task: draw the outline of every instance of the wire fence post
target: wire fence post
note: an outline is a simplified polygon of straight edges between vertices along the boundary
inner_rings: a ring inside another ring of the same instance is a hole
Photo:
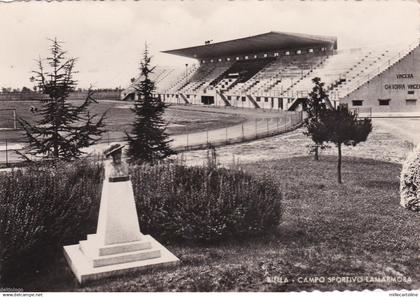
[[[284,121],[284,124],[281,126],[280,131],[282,131],[283,133],[284,127],[286,124],[286,120],[285,122],[284,119],[284,115],[282,115],[281,119],[282,123]]]
[[[242,122],[242,138],[244,141],[244,127]]]
[[[5,153],[6,163],[6,167],[8,167],[8,141],[6,138],[5,143]]]
[[[185,125],[185,129],[186,141],[186,149],[188,149],[189,141],[188,131],[186,126]]]
[[[225,130],[226,144],[228,143],[228,130],[227,126]]]
[[[208,136],[209,132],[210,131],[206,130],[206,141],[208,145],[209,141],[209,136],[208,138],[209,134]]]
[[[189,135],[187,132],[186,137],[186,146],[188,149],[189,143]]]
[[[279,132],[279,117],[277,117],[277,132]]]
[[[269,120],[267,117],[266,122],[267,126],[267,130],[266,134],[268,135],[269,131]]]
[[[257,140],[258,136],[258,121],[256,118],[255,123],[255,135],[256,135],[255,137]]]
[[[14,130],[17,130],[17,123],[16,114],[16,110],[13,110],[13,120]]]

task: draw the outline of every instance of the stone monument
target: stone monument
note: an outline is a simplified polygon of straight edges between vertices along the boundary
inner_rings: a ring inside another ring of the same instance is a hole
[[[64,246],[64,254],[70,267],[78,280],[81,284],[87,281],[132,271],[144,270],[151,267],[175,265],[179,263],[179,259],[175,256],[151,236],[142,234],[140,230],[133,191],[132,184],[129,177],[127,164],[121,160],[123,146],[119,144],[114,144],[104,151],[106,157],[112,156],[112,162],[105,161],[105,178],[103,184],[97,229],[97,233],[87,235],[87,240],[83,240],[74,245]]]

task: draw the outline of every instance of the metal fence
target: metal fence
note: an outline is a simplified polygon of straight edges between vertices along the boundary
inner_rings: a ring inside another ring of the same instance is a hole
[[[194,133],[190,133],[174,136],[172,146],[177,152],[205,149],[211,146],[215,147],[251,141],[284,133],[292,130],[302,124],[302,112],[291,112],[289,113],[278,114],[277,116],[245,122],[239,125],[208,131]]]
[[[211,146],[216,147],[250,141],[276,135],[290,131],[299,126],[302,122],[302,112],[294,112],[274,113],[266,114],[265,118],[260,118],[253,121],[247,121],[241,124],[223,128],[191,133],[170,136],[173,140],[171,144],[172,148],[178,152],[193,150],[205,149]],[[24,159],[18,154],[26,140],[23,134],[17,135],[10,130],[14,137],[8,137],[8,133],[0,133],[4,135],[0,139],[0,167],[6,167],[20,163]],[[124,133],[105,132],[98,146],[108,145],[113,142],[121,142],[125,141],[125,137]]]

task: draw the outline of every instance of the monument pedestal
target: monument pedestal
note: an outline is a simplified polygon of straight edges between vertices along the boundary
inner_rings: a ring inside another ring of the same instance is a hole
[[[124,245],[115,245],[104,247],[105,255],[107,252],[120,251],[126,251],[109,255],[97,256],[90,256],[84,252],[83,241],[78,244],[66,246],[64,248],[64,253],[68,263],[76,277],[78,281],[82,284],[89,281],[136,271],[142,271],[153,267],[164,267],[177,265],[180,260],[157,241],[149,235],[145,235],[141,241]],[[144,248],[144,244],[149,245],[149,248]]]
[[[115,182],[111,182],[107,175],[103,185],[100,208],[97,233],[88,235],[86,240],[79,241],[79,244],[64,246],[64,254],[73,272],[80,283],[126,272],[144,270],[152,267],[161,266],[171,266],[179,263],[179,259],[152,237],[149,235],[143,235],[140,231],[131,181],[126,179],[122,181]],[[109,173],[109,168],[106,167],[106,172]]]

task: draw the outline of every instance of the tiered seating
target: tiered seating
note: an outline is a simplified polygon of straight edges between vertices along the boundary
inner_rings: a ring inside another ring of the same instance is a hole
[[[326,87],[330,86],[340,80],[345,72],[351,68],[356,66],[359,61],[368,57],[369,53],[360,49],[352,49],[354,50],[339,51],[337,54],[329,56],[319,67],[315,68],[308,76],[287,88],[283,90],[282,95],[290,97],[304,97],[313,87],[312,79],[315,77],[320,77],[325,84]]]
[[[257,73],[251,78],[245,82],[237,85],[237,89],[235,91],[233,88],[232,92],[240,93],[242,94],[246,94],[250,89],[254,87],[261,82],[263,82],[266,77],[267,73],[272,71],[272,65],[276,62],[275,58],[274,60],[272,59]]]
[[[185,93],[189,92],[195,88],[198,85],[203,82],[207,75],[209,75],[215,68],[214,64],[203,64],[205,65],[201,65],[189,79],[189,80],[184,83],[177,91],[181,93]]]
[[[173,68],[168,68],[168,69],[165,73],[161,75],[157,81],[155,81],[157,90],[158,93],[162,93],[170,91],[172,88],[176,88],[177,85],[184,79],[185,79],[186,74],[184,69],[172,67]],[[193,71],[195,70],[194,65],[187,73],[187,75]]]
[[[178,92],[183,93],[195,93],[199,92],[203,90],[214,80],[224,73],[232,64],[231,62],[220,62],[217,63],[202,64],[191,77],[186,84],[182,86],[178,90]]]
[[[196,90],[199,92],[206,90],[209,86],[210,87],[213,81],[218,80],[223,77],[224,77],[224,75],[232,65],[232,62],[228,62],[222,63],[218,62],[220,63],[217,63],[216,67],[212,73],[208,76],[207,77],[204,84],[200,86],[201,87]]]
[[[226,91],[229,91],[229,93],[237,93],[246,82],[259,72],[271,62],[274,60],[271,58],[267,58],[263,59],[256,59],[250,60],[238,61],[234,64],[232,66],[226,73],[224,78],[236,76],[235,81],[226,88]]]
[[[335,55],[330,56],[325,62],[313,71],[306,77],[300,81],[294,84],[282,93],[283,96],[296,97],[304,97],[312,90],[313,86],[312,78],[316,77],[320,77],[330,94],[339,92],[343,92],[357,82],[357,78],[364,75],[367,75],[373,71],[379,69],[381,63],[387,59],[396,52],[392,50],[357,49],[339,50]]]
[[[232,84],[234,84],[239,77],[238,75],[232,75],[219,81],[217,85],[213,87],[214,86],[210,86],[207,88],[211,90],[214,89],[224,91],[228,89]]]
[[[279,96],[286,90],[291,86],[304,79],[312,73],[318,66],[324,62],[325,56],[313,55],[294,56],[290,61],[284,61],[284,67],[279,75],[277,80],[272,84],[267,86],[267,88],[263,91],[272,96]]]
[[[307,55],[301,55],[303,56],[284,57],[278,58],[270,63],[251,79],[241,86],[240,92],[243,93],[266,96],[270,94],[271,95],[284,87],[283,84],[290,84],[291,81],[296,80],[300,78],[322,61],[323,56]]]
[[[313,87],[312,78],[320,77],[330,95],[330,100],[337,100],[345,96],[392,65],[406,54],[405,47],[398,45],[397,49],[386,48],[348,49],[334,52],[314,53],[307,53],[299,55],[281,55],[277,57],[244,60],[231,62],[202,63],[195,68],[190,68],[187,73],[181,69],[169,68],[156,68],[152,78],[156,83],[158,93],[165,94],[178,99],[185,96],[191,103],[196,104],[201,102],[201,95],[214,96],[218,100],[223,99],[226,105],[236,105],[229,101],[232,97],[251,108],[254,103],[256,108],[278,108],[264,102],[279,102],[287,97],[287,101],[277,107],[287,109],[297,105],[295,99],[306,97]]]
[[[367,79],[371,78],[382,71],[390,64],[386,62],[389,61],[399,53],[398,49],[389,49],[385,50],[372,50],[370,57],[360,62],[357,66],[350,69],[344,73],[343,82],[331,88],[330,92],[330,96],[335,99],[339,99],[339,96],[343,96],[347,94],[359,86],[363,83],[361,79],[365,77]]]
[[[150,73],[150,77],[149,77],[151,80],[156,82],[157,81],[163,77],[173,69],[166,67],[156,67],[152,73]],[[141,74],[140,76],[136,78],[134,82],[132,83],[133,85],[136,84],[143,79],[143,76]]]
[[[150,79],[155,82],[156,88],[157,93],[160,93],[167,89],[169,85],[174,79],[178,79],[181,72],[183,72],[174,67],[157,66],[154,70],[150,75]],[[139,81],[143,80],[143,76],[141,75],[134,80],[129,87],[124,90],[122,99],[126,99],[125,97],[129,96],[135,92],[134,85],[136,85]],[[183,74],[186,75],[184,70]]]

